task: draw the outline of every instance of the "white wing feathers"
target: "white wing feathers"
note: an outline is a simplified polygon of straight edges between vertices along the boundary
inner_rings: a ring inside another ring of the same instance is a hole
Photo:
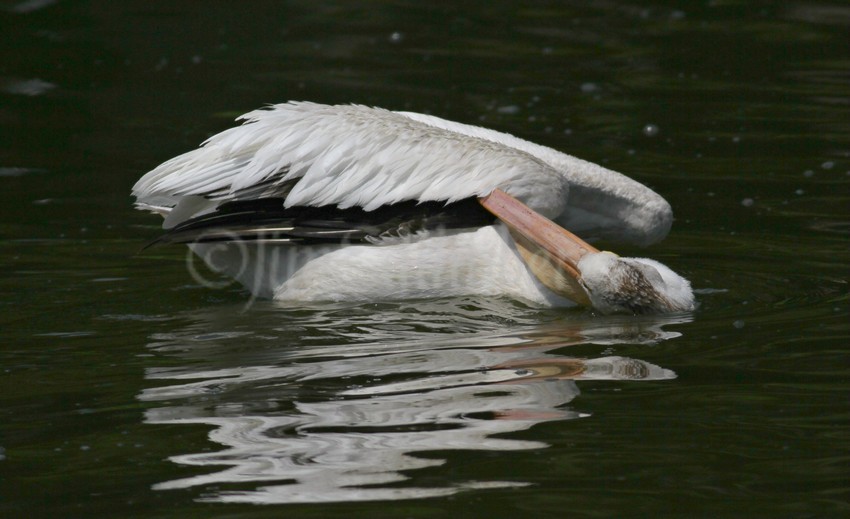
[[[249,113],[241,117],[246,123],[213,136],[197,149],[167,161],[140,179],[132,191],[140,203],[157,206],[174,205],[184,196],[203,195],[224,190],[232,194],[281,173],[278,183],[301,178],[286,198],[285,206],[334,204],[342,207],[360,206],[367,210],[405,200],[444,200],[449,202],[473,196],[485,195],[498,186],[555,216],[563,209],[567,186],[562,176],[545,163],[522,151],[493,142],[454,132],[447,132],[390,111],[359,106],[327,106],[310,103],[287,103]]]
[[[142,177],[132,189],[140,207],[155,207],[160,212],[175,207],[165,224],[169,226],[193,215],[209,211],[221,202],[238,197],[238,192],[260,185],[269,193],[282,184],[298,180],[285,199],[285,206],[312,205],[362,206],[367,212],[383,205],[409,200],[450,202],[473,196],[482,196],[499,187],[547,216],[556,217],[575,231],[586,230],[639,243],[649,243],[664,237],[673,218],[668,204],[656,193],[626,177],[596,165],[510,135],[415,113],[400,113],[354,105],[329,106],[305,102],[290,102],[251,112],[239,118],[246,123],[212,136],[199,148],[169,160]]]
[[[544,162],[562,175],[569,183],[569,196],[566,210],[555,217],[556,221],[569,230],[584,235],[595,233],[610,239],[625,241],[647,246],[664,238],[670,229],[673,220],[672,209],[667,201],[649,188],[621,174],[598,165],[538,144],[511,135],[485,128],[449,121],[432,116],[408,112],[398,112],[415,120],[447,130],[499,143],[527,153]]]

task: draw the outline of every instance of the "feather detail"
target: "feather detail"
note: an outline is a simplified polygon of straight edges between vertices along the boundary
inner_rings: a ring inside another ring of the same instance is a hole
[[[210,197],[223,201],[234,200],[240,192],[262,183],[272,189],[279,183],[297,181],[286,198],[286,207],[336,205],[342,208],[357,207],[370,211],[382,206],[407,200],[451,202],[488,193],[495,187],[502,187],[554,216],[562,211],[567,188],[566,180],[545,163],[522,151],[501,144],[454,132],[447,132],[390,111],[360,106],[327,106],[310,103],[287,103],[251,112],[240,118],[245,124],[211,137],[201,147],[166,162],[140,179],[132,191],[139,202],[151,205],[175,205],[180,197],[191,195]],[[280,171],[287,171],[273,182],[268,181]]]
[[[284,206],[335,206],[341,209],[358,208],[368,211],[405,201],[437,201],[449,203],[490,193],[494,188],[501,188],[542,214],[579,233],[645,245],[663,239],[672,224],[672,211],[665,200],[648,188],[620,174],[594,164],[500,132],[425,115],[352,105],[327,106],[308,102],[288,102],[249,112],[238,119],[244,123],[208,138],[201,147],[167,161],[141,178],[132,189],[139,207],[173,208],[165,227],[173,227],[184,220],[214,211],[217,206],[233,201],[272,197],[285,199]]]
[[[532,155],[563,175],[569,184],[569,195],[565,210],[554,218],[559,224],[577,233],[594,234],[617,241],[626,241],[645,246],[663,239],[669,231],[673,218],[672,209],[666,200],[649,188],[621,174],[590,162],[514,136],[489,129],[455,122],[428,115],[409,112],[397,112],[412,119],[447,131],[459,133],[505,145]],[[519,188],[515,187],[511,194],[520,199]],[[525,202],[531,207],[537,209],[532,203]]]
[[[383,244],[415,241],[429,236],[464,229],[474,229],[492,224],[496,219],[473,198],[445,205],[440,202],[405,202],[384,206],[371,212],[358,208],[343,209],[333,206],[285,208],[281,197],[254,200],[226,202],[211,212],[183,221],[145,247],[170,243],[247,242],[286,244]]]

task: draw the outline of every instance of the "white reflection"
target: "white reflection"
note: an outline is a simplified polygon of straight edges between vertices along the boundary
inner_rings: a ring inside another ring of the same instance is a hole
[[[579,393],[575,380],[658,380],[676,378],[673,372],[639,360],[613,356],[590,359],[571,358],[549,352],[574,344],[656,342],[677,335],[660,330],[662,322],[592,321],[568,330],[561,325],[518,336],[492,334],[412,340],[416,334],[399,330],[397,339],[370,343],[312,346],[304,341],[268,354],[268,328],[252,336],[239,332],[208,334],[200,346],[191,343],[200,336],[194,333],[159,336],[150,348],[196,360],[186,367],[149,370],[148,379],[174,381],[173,385],[149,388],[138,397],[144,401],[168,401],[168,406],[150,409],[145,416],[149,424],[205,424],[213,427],[209,440],[224,446],[223,450],[173,456],[172,461],[182,465],[216,468],[214,472],[160,483],[156,490],[213,486],[200,500],[218,502],[282,503],[405,499],[450,495],[467,489],[524,486],[522,481],[453,481],[441,477],[442,485],[417,485],[414,471],[447,463],[435,453],[449,450],[478,451],[513,451],[546,448],[547,444],[511,435],[545,421],[573,419],[588,415],[565,408]],[[228,357],[237,343],[241,352],[263,350],[263,355]],[[198,362],[194,351],[199,348],[208,360]],[[238,483],[240,490],[219,490]],[[212,357],[217,344],[222,356]],[[259,485],[246,490],[245,484]]]
[[[11,6],[10,11],[17,13],[30,13],[44,8],[56,3],[57,0],[26,0]]]
[[[0,90],[10,94],[30,96],[36,96],[44,94],[56,88],[55,84],[47,82],[37,78],[25,79],[15,78],[0,79]]]

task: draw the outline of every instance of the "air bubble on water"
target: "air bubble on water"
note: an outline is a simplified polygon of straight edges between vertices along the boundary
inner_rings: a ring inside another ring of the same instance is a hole
[[[754,199],[750,198],[744,198],[741,202],[741,204],[745,207],[752,207],[754,204]]]
[[[395,44],[400,43],[403,41],[404,37],[403,33],[402,33],[398,31],[395,31],[390,34],[389,38],[389,42]]]
[[[648,137],[653,137],[657,135],[660,131],[658,126],[654,124],[645,124],[642,130],[643,134]]]
[[[812,170],[807,170],[803,172],[803,176],[809,178],[814,176],[814,171]]]
[[[745,326],[745,322],[742,320],[736,320],[731,324],[737,329],[741,329]]]
[[[497,108],[496,111],[501,114],[516,114],[520,112],[520,107],[516,105],[508,105],[502,106]]]
[[[834,162],[832,161],[826,161],[821,164],[821,168],[825,170],[829,170],[833,168],[834,166]]]
[[[585,82],[580,85],[580,90],[584,93],[592,93],[597,92],[599,88],[598,85],[592,82]]]

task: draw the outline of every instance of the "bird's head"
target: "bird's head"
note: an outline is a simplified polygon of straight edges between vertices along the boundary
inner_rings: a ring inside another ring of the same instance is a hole
[[[585,254],[577,264],[580,275],[578,282],[586,293],[593,307],[604,313],[619,313],[652,314],[690,311],[694,309],[694,298],[689,282],[664,265],[654,260],[641,258],[622,258],[610,252],[601,252]]]
[[[609,252],[602,252],[500,190],[496,190],[480,200],[482,205],[502,220],[509,228],[519,251],[533,273],[544,285],[557,294],[606,314],[615,313],[648,314],[684,312],[695,309],[694,296],[688,281],[657,261],[639,258],[623,258]]]

